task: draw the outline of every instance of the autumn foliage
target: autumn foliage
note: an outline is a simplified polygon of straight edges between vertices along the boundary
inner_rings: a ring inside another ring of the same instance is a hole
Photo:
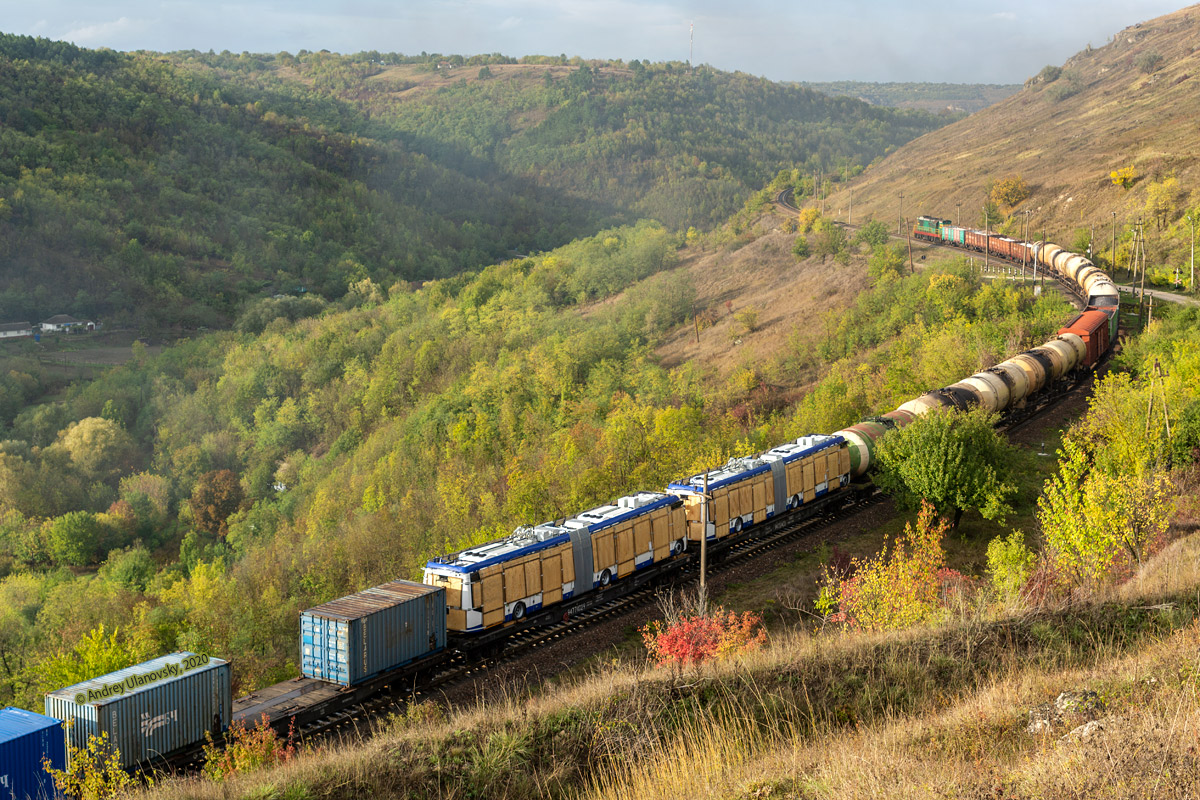
[[[297,748],[294,742],[294,724],[285,740],[270,727],[265,714],[253,728],[248,728],[244,722],[234,720],[225,736],[225,748],[219,748],[210,741],[204,747],[205,757],[204,774],[211,779],[221,779],[240,772],[248,772],[285,763],[296,755]]]
[[[939,616],[948,600],[966,595],[973,587],[973,582],[958,572],[946,567],[942,539],[949,527],[949,522],[937,517],[933,505],[926,501],[922,503],[916,524],[908,523],[889,553],[887,546],[875,557],[862,561],[854,558],[848,577],[830,574],[818,600],[818,609],[829,614],[831,621],[843,623],[850,627],[872,630],[896,629],[931,621]]]
[[[237,475],[229,469],[207,472],[198,481],[189,502],[191,507],[194,523],[197,528],[222,537],[227,533],[227,518],[238,510],[243,500],[244,494]]]
[[[654,620],[639,630],[651,660],[658,666],[672,665],[679,668],[689,665],[698,665],[710,660],[717,660],[758,649],[766,642],[766,634],[762,627],[761,615],[749,611],[742,613],[719,611],[709,615],[700,614],[685,616],[673,621]]]

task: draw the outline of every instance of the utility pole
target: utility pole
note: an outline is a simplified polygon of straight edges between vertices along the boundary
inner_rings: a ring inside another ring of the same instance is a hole
[[[1195,245],[1194,220],[1193,214],[1189,213],[1188,218],[1190,226],[1191,250],[1190,277],[1189,288],[1192,293],[1196,293],[1194,261]]]
[[[955,224],[962,226],[961,206],[961,202],[958,203],[956,203],[957,215],[955,220]]]
[[[853,189],[851,186],[849,189],[849,205],[848,220],[847,224],[852,225],[853,198]]]
[[[1117,213],[1113,210],[1112,215],[1112,250],[1111,263],[1110,267],[1113,274],[1111,276],[1114,280],[1116,276],[1116,270],[1115,249],[1116,243],[1115,226]]]
[[[1145,292],[1144,288],[1147,264],[1146,263],[1146,253],[1144,241],[1144,231],[1142,222],[1139,218],[1138,225],[1138,245],[1141,262],[1141,273],[1140,288],[1141,294],[1144,298]]]
[[[915,266],[913,260],[911,241],[911,231],[909,230],[907,225],[905,225],[906,237],[908,249],[908,253],[910,262],[910,275],[915,273]]]
[[[989,258],[990,244],[989,239],[990,235],[989,230],[989,221],[986,201],[982,208],[984,216],[985,228],[985,248],[984,252],[985,256],[984,263],[984,270],[987,271],[989,267]]]
[[[1023,238],[1025,245],[1022,250],[1022,287],[1024,286],[1025,276],[1027,265],[1029,252],[1028,243],[1028,233],[1029,221],[1032,211],[1027,209],[1022,212],[1025,217],[1025,232]]]
[[[707,566],[707,539],[709,520],[709,508],[708,473],[706,470],[703,481],[702,512],[702,522],[700,560],[699,597],[701,615],[706,614],[707,606],[706,572]]]
[[[898,223],[898,235],[903,235],[903,220],[902,216],[903,202],[904,195],[902,191],[899,194]]]

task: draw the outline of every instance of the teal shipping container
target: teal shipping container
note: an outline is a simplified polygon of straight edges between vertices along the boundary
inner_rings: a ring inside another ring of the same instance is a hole
[[[61,720],[13,707],[0,709],[0,800],[50,800],[61,796],[56,793],[51,777],[42,766],[46,760],[53,769],[63,770],[66,766],[65,734]]]
[[[131,767],[141,763],[154,764],[165,757],[204,741],[206,731],[218,735],[228,727],[232,715],[231,670],[228,662],[202,654],[178,652],[46,694],[45,710],[48,715],[70,722],[67,729],[70,743],[75,748],[85,748],[89,736],[107,733],[109,744],[117,749],[121,766]]]
[[[446,646],[447,610],[444,588],[395,579],[391,582],[322,604],[301,613],[301,669],[305,676],[347,686],[353,685],[441,650]]]

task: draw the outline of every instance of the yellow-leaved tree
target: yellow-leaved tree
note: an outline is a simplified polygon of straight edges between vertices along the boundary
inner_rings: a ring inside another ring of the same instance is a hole
[[[1171,483],[1164,469],[1148,466],[1132,474],[1115,474],[1098,467],[1085,446],[1068,437],[1061,452],[1059,472],[1047,482],[1044,494],[1039,500],[1038,518],[1044,535],[1048,554],[1059,573],[1078,585],[1094,585],[1122,577],[1141,565],[1154,552],[1167,529],[1174,506],[1171,496]]]

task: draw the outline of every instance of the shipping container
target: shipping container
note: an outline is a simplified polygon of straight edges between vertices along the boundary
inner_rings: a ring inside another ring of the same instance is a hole
[[[52,768],[62,770],[66,767],[65,735],[61,720],[13,707],[0,709],[0,800],[49,800],[60,796],[55,791],[51,777],[44,769],[43,762],[47,760]]]
[[[447,618],[446,589],[403,580],[396,580],[305,610],[301,615],[301,668],[304,676],[350,686],[410,663],[422,657],[442,650],[446,644]]]
[[[207,732],[218,735],[229,726],[232,710],[230,665],[224,660],[190,652],[177,652],[46,694],[45,713],[67,722],[68,740],[74,748],[85,748],[90,735],[107,734],[110,746],[118,750],[120,766],[129,767],[145,762],[152,764],[168,755],[202,742]]]

